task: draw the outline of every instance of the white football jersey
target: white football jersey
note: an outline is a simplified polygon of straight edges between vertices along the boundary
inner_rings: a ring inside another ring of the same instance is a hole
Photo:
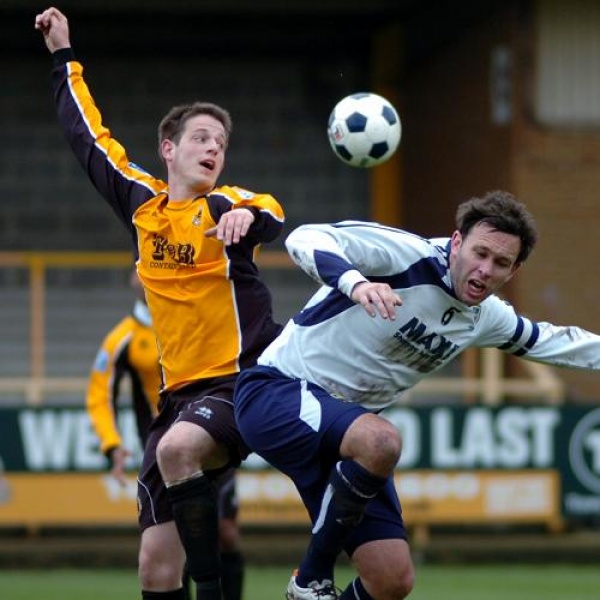
[[[322,285],[302,310],[289,321],[281,334],[262,354],[257,363],[276,368],[289,377],[308,380],[322,387],[334,396],[373,409],[380,409],[397,401],[402,392],[446,365],[467,347],[494,347],[523,358],[553,365],[595,370],[600,369],[600,336],[573,326],[556,326],[549,323],[535,322],[516,313],[513,307],[494,294],[477,306],[469,306],[458,300],[453,290],[449,270],[450,238],[425,239],[408,232],[373,223],[346,221],[329,225],[305,225],[293,231],[286,240],[286,246],[293,261]],[[397,308],[395,320],[369,316],[363,307],[354,303],[349,296],[356,282],[367,280],[388,283],[402,298],[403,304]]]

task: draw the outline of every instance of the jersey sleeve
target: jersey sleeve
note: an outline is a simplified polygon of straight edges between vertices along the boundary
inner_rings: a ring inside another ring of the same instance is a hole
[[[286,239],[286,247],[293,261],[319,283],[338,289],[349,297],[354,286],[361,281],[367,281],[371,277],[384,276],[399,272],[414,262],[435,255],[435,247],[424,239],[404,231],[372,223],[348,221],[335,224],[323,224],[303,225],[292,232]]]
[[[217,224],[221,216],[227,211],[242,208],[250,209],[255,216],[255,220],[250,227],[248,235],[254,243],[258,244],[271,242],[279,236],[283,228],[285,218],[283,209],[277,200],[271,195],[263,193],[255,193],[245,189],[237,187],[222,186],[209,195],[209,200],[208,204],[212,220]]]
[[[86,409],[100,442],[101,451],[105,454],[110,450],[121,445],[122,441],[118,429],[116,414],[120,382],[126,370],[125,368],[127,348],[132,335],[127,319],[120,323],[107,335],[98,351],[90,374],[86,397]]]
[[[113,138],[109,129],[104,126],[101,115],[83,77],[83,66],[73,58],[71,49],[64,49],[54,54],[54,67],[51,80],[59,122],[78,161],[95,187],[112,208],[122,222],[133,232],[132,216],[137,207],[147,200],[166,190],[166,184],[138,167],[130,161],[123,146]]]
[[[479,338],[478,346],[487,346],[496,347],[506,353],[525,359],[554,366],[588,370],[600,370],[600,336],[576,326],[560,326],[545,322],[537,322],[518,314],[510,304],[493,295],[484,303],[482,319],[487,325],[484,335]]]

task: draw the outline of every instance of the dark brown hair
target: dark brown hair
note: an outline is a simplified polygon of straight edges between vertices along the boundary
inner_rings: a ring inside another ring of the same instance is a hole
[[[162,143],[166,138],[177,144],[181,138],[185,125],[190,118],[200,115],[208,115],[214,118],[222,124],[225,130],[226,144],[229,140],[232,129],[232,121],[229,112],[223,108],[215,104],[207,102],[193,102],[195,103],[176,106],[171,108],[161,121],[158,128],[159,155],[162,161],[161,147]]]
[[[460,204],[456,213],[456,227],[465,238],[475,225],[482,223],[488,224],[495,230],[517,236],[520,240],[520,250],[516,261],[518,265],[526,260],[537,243],[538,234],[535,222],[525,205],[509,192],[496,190],[488,192],[482,197],[474,197]]]

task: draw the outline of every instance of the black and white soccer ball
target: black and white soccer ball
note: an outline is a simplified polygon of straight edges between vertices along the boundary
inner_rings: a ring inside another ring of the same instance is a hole
[[[395,152],[399,144],[401,136],[401,122],[397,112],[393,105],[383,97],[369,92],[351,94],[339,101],[330,114],[328,125],[328,137],[332,148],[336,155],[344,162],[355,167],[369,168],[382,163],[389,159]]]

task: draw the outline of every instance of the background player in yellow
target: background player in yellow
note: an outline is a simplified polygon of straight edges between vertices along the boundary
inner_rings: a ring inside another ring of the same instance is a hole
[[[99,349],[91,371],[86,398],[86,408],[100,441],[101,451],[109,458],[112,475],[123,485],[128,484],[125,472],[127,459],[132,455],[131,450],[124,446],[119,430],[117,417],[123,377],[128,377],[131,383],[132,405],[142,449],[145,445],[151,420],[156,415],[161,381],[158,349],[151,319],[136,270],[131,273],[130,283],[137,296],[131,314],[127,315],[106,335]],[[224,600],[240,600],[243,586],[244,562],[240,547],[240,534],[237,520],[238,506],[235,484],[235,468],[230,468],[217,479],[219,518],[219,540],[221,551],[222,587]],[[189,592],[189,577],[184,576],[184,591]]]
[[[90,374],[86,397],[86,408],[100,442],[100,448],[110,461],[111,473],[122,485],[126,485],[127,479],[125,475],[126,462],[132,451],[123,445],[118,425],[117,416],[118,404],[121,398],[121,386],[124,376],[130,380],[131,400],[142,448],[144,448],[151,420],[156,414],[161,383],[158,350],[150,316],[136,272],[132,271],[131,284],[138,296],[131,313],[125,316],[104,338],[98,351]]]
[[[142,282],[158,343],[163,385],[159,404],[160,412],[151,425],[138,480],[139,521],[142,533],[139,557],[139,575],[144,599],[176,600],[185,597],[180,577],[186,560],[200,600],[221,600],[221,570],[218,542],[218,507],[214,481],[227,469],[238,465],[249,452],[237,429],[233,413],[233,392],[239,371],[256,363],[256,358],[282,329],[273,321],[271,295],[261,278],[253,258],[259,246],[275,239],[282,231],[284,216],[280,204],[270,195],[216,183],[223,169],[231,130],[230,113],[213,103],[199,102],[173,107],[159,124],[159,153],[167,171],[167,183],[136,166],[105,124],[83,77],[83,65],[74,58],[67,18],[54,6],[35,16],[35,27],[40,30],[53,59],[52,85],[59,123],[81,167],[131,235],[137,271]],[[207,81],[199,82],[199,88],[206,89]]]

